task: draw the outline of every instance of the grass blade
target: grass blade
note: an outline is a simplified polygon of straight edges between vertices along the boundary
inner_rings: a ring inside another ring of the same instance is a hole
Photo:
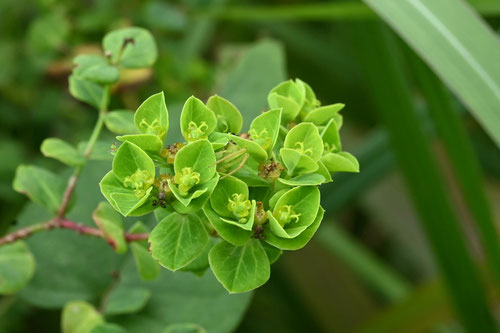
[[[478,121],[500,147],[500,112],[498,108],[500,104],[500,67],[497,62],[500,57],[500,42],[494,33],[475,13],[463,0],[408,0],[404,1],[382,0],[363,0],[392,26],[392,27],[433,69],[446,84],[469,108]]]

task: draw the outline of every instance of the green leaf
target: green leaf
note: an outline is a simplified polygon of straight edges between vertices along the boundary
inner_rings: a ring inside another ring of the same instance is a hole
[[[128,177],[132,175],[138,170],[144,170],[154,177],[155,173],[155,166],[152,160],[143,150],[133,143],[126,141],[119,148],[113,161],[112,169],[115,176],[122,182]]]
[[[179,324],[174,324],[170,325],[167,327],[165,329],[162,333],[207,333],[207,331],[202,327],[196,324],[190,323],[177,323]]]
[[[340,139],[338,127],[334,119],[332,118],[325,127],[322,132],[321,135],[325,148],[323,154],[330,152],[338,152],[342,150],[342,147]]]
[[[347,152],[341,152],[337,153],[328,153],[321,158],[321,162],[325,165],[330,172],[359,172],[359,163],[356,158]]]
[[[386,0],[381,1],[365,0],[367,4],[384,18],[395,30],[433,69],[446,84],[468,107],[477,120],[485,129],[496,143],[500,147],[500,114],[498,107],[500,100],[500,69],[497,62],[500,57],[500,44],[495,33],[465,2],[454,0],[432,1],[399,1],[395,2]]]
[[[149,246],[147,240],[141,240],[130,243],[130,248],[136,264],[139,274],[143,280],[147,281],[155,279],[158,275],[160,271],[160,267],[158,263],[154,259],[149,252]],[[128,230],[129,234],[148,233],[149,230],[142,222],[138,221]]]
[[[58,160],[65,164],[72,166],[78,166],[84,164],[86,160],[84,156],[75,148],[63,140],[56,138],[46,138],[42,143],[41,147],[41,151],[44,156],[53,158]]]
[[[15,293],[23,288],[32,278],[35,270],[35,260],[28,247],[23,241],[17,241],[11,244],[5,244],[0,247],[0,293],[2,295]]]
[[[270,264],[272,264],[277,261],[283,252],[282,250],[271,245],[265,242],[260,241],[264,249],[265,250]]]
[[[202,101],[192,95],[185,103],[183,107],[180,119],[181,131],[185,139],[190,142],[202,139],[207,139],[210,134],[217,128],[217,119],[214,113],[211,109],[204,105]]]
[[[111,84],[115,82],[119,79],[120,73],[117,67],[108,64],[107,59],[103,57],[98,55],[88,54],[83,54],[85,55],[80,55],[74,58],[73,62],[76,66],[73,70],[73,74],[77,76],[82,79],[94,82],[100,84]]]
[[[79,100],[87,103],[99,109],[102,103],[105,96],[105,88],[98,84],[81,78],[75,75],[71,75],[69,78],[69,91],[71,95],[75,98]]]
[[[201,252],[209,240],[208,234],[202,222],[200,217],[194,214],[182,215],[177,213],[173,213],[161,221],[152,231],[149,238],[151,252],[153,257],[163,266],[173,271],[175,271],[185,266],[195,259]]]
[[[105,202],[101,202],[96,209],[93,214],[93,218],[95,222],[103,233],[105,238],[110,244],[117,253],[122,254],[127,251],[127,245],[124,234],[123,226],[123,222],[121,217],[112,206]]]
[[[121,327],[115,324],[106,323],[102,323],[97,325],[92,329],[90,333],[127,333],[127,331]]]
[[[219,149],[225,147],[229,141],[229,139],[226,133],[214,132],[208,138],[211,143],[213,147],[214,151]]]
[[[223,241],[213,247],[209,254],[209,260],[212,270],[217,278],[230,293],[236,293],[245,292],[257,288],[265,283],[270,278],[270,264],[266,253],[259,240],[252,239],[242,246],[235,246],[227,242]]]
[[[153,37],[149,31],[145,29],[136,27],[130,27],[117,30],[111,32],[106,35],[103,40],[103,48],[105,52],[110,54],[110,57],[113,64],[119,64],[127,68],[143,68],[152,66],[155,62],[157,58],[157,47]]]
[[[219,176],[215,175],[210,181],[194,188],[193,194],[184,203],[178,200],[171,202],[172,207],[179,213],[183,214],[187,214],[194,213],[198,212],[209,199],[211,195],[219,180]],[[177,199],[180,197],[180,193],[176,192],[175,193],[176,189],[173,185],[171,188],[173,192]],[[201,193],[198,197],[197,191],[201,191]],[[196,193],[196,198],[193,198],[195,195]]]
[[[315,172],[318,168],[318,164],[310,157],[301,153],[294,149],[282,148],[280,151],[280,157],[290,176],[294,176],[304,174]]]
[[[227,100],[217,95],[214,95],[209,98],[206,105],[216,115],[217,123],[217,129],[219,132],[228,133],[238,134],[241,130],[243,121],[241,114],[237,108],[233,104]]]
[[[100,324],[104,322],[103,318],[96,310],[93,306],[86,302],[82,301],[73,301],[66,304],[63,309],[61,321],[62,333],[91,333],[93,328]]]
[[[312,110],[304,117],[303,122],[310,122],[318,126],[321,126],[326,124],[337,115],[339,111],[343,109],[345,105],[340,103],[329,105],[319,107]]]
[[[324,181],[325,183],[325,178],[323,175],[316,173],[308,173],[310,174],[305,174],[289,179],[277,178],[279,179],[277,180],[286,185],[293,186],[316,186],[321,185]]]
[[[236,226],[242,229],[251,231],[253,228],[254,220],[254,216],[256,208],[256,201],[252,199],[251,204],[251,208],[246,222],[242,223],[238,221],[234,218],[230,219],[226,218],[221,218],[221,220],[225,222]]]
[[[95,161],[110,161],[113,159],[113,155],[111,153],[113,146],[110,142],[106,140],[100,141],[98,139],[95,143],[89,159]],[[87,141],[80,141],[77,146],[77,150],[83,155],[89,142]]]
[[[169,116],[165,101],[164,93],[160,92],[151,96],[141,104],[135,113],[134,118],[135,125],[140,132],[144,134],[150,134],[157,135],[162,142],[165,138],[169,128]]]
[[[187,265],[180,269],[180,271],[187,272],[192,272],[198,275],[202,275],[209,266],[208,255],[210,250],[218,240],[210,236],[210,240],[202,251],[200,255],[194,260]]]
[[[232,211],[229,210],[228,206],[229,200],[233,198],[233,194],[239,194],[243,195],[245,199],[248,199],[249,194],[248,187],[244,182],[233,176],[229,176],[219,181],[210,198],[210,202],[214,211],[218,214],[224,217],[234,217]]]
[[[245,148],[247,153],[249,154],[251,159],[255,160],[258,163],[263,163],[268,157],[266,150],[257,143],[234,135],[228,135],[229,139],[235,142],[241,149]]]
[[[200,141],[193,142],[185,146],[178,151],[174,163],[174,170],[176,174],[181,173],[184,168],[188,167],[192,168],[195,172],[199,173],[200,177],[199,184],[202,184],[213,178],[216,171],[215,156],[212,146],[207,140],[198,140]]]
[[[282,108],[282,122],[287,123],[295,119],[301,110],[305,100],[305,86],[302,84],[298,84],[292,80],[288,80],[279,84],[271,90],[268,96],[268,104],[273,109]]]
[[[18,192],[25,194],[33,201],[39,204],[54,214],[59,210],[66,185],[63,179],[44,169],[34,166],[20,165],[17,169],[13,184],[13,188]]]
[[[124,142],[126,141],[130,142],[134,144],[146,152],[159,153],[163,147],[163,143],[160,138],[156,135],[152,134],[129,134],[131,135],[117,136],[117,139]]]
[[[319,160],[323,153],[323,141],[316,126],[310,123],[300,123],[292,128],[288,133],[285,138],[284,144],[284,148],[294,149],[305,155],[311,157],[315,162]]]
[[[104,121],[107,128],[113,133],[121,135],[126,134],[136,134],[139,132],[135,125],[134,120],[135,113],[129,110],[115,110],[106,114]]]
[[[265,228],[264,234],[264,238],[266,242],[275,247],[284,250],[297,250],[303,248],[310,240],[313,237],[320,225],[324,215],[324,211],[320,206],[315,218],[312,224],[308,227],[304,231],[294,238],[282,238],[277,236],[273,234],[269,228]]]
[[[221,238],[230,243],[236,246],[240,246],[245,244],[249,240],[252,235],[251,231],[243,229],[231,224],[229,224],[221,220],[220,216],[214,211],[210,204],[206,204],[203,208],[203,211],[210,222]]]
[[[314,186],[300,186],[292,189],[283,194],[278,200],[272,212],[268,212],[269,222],[269,227],[276,236],[284,238],[295,238],[314,222],[320,202],[320,195],[318,187]],[[290,207],[297,216],[286,221],[279,220],[284,212],[289,212]]]
[[[249,133],[252,140],[258,143],[265,150],[270,154],[272,151],[276,142],[279,132],[281,121],[281,109],[268,110],[270,111],[265,112],[254,119],[251,124]]]
[[[127,287],[123,286],[112,290],[105,300],[104,313],[106,316],[125,314],[130,314],[135,313],[142,309],[146,305],[149,300],[151,296],[151,292],[147,289],[142,287]]]

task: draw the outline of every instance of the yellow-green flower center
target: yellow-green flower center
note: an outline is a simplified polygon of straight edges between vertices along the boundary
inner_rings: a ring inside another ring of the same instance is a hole
[[[153,183],[154,181],[154,175],[152,175],[147,171],[138,169],[134,174],[125,178],[123,182],[124,186],[125,186],[134,190],[134,193],[137,198],[142,198],[146,193],[146,192]]]
[[[198,126],[194,121],[190,121],[188,125],[187,134],[187,140],[190,141],[194,141],[207,138],[207,136],[206,132],[208,128],[208,126],[205,121],[202,121],[200,125]]]
[[[313,152],[312,148],[309,148],[305,149],[304,144],[303,142],[296,142],[295,145],[295,150],[302,154],[310,156],[312,156]]]
[[[285,205],[280,208],[275,217],[277,218],[281,226],[286,226],[284,225],[294,222],[292,223],[297,223],[301,214],[294,211],[291,205]],[[294,220],[296,221],[291,221]]]
[[[196,172],[190,167],[184,167],[180,173],[176,173],[174,177],[175,182],[178,186],[179,191],[182,196],[187,196],[190,189],[194,186],[200,182],[200,173]]]
[[[228,210],[232,212],[233,215],[237,218],[240,223],[244,223],[247,222],[247,218],[250,212],[252,206],[250,200],[246,199],[243,194],[234,193],[232,196],[233,199],[228,199]]]
[[[330,144],[327,142],[325,142],[324,145],[324,152],[326,153],[333,152],[337,149],[336,148],[335,144]]]
[[[144,118],[143,117],[140,123],[139,122],[139,127],[145,130],[147,135],[148,134],[152,134],[156,135],[160,137],[165,137],[166,133],[165,129],[161,126],[160,122],[157,118],[151,123],[150,123]]]
[[[265,128],[258,132],[254,129],[249,130],[249,134],[252,140],[257,143],[261,146],[266,150],[270,148],[271,142],[272,141],[267,130]]]

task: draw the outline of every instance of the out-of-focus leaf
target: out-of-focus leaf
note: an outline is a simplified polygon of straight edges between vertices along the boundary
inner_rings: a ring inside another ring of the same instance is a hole
[[[33,276],[35,269],[35,260],[28,247],[24,241],[18,241],[14,243],[0,246],[0,294],[11,294],[17,292],[25,286]]]
[[[109,315],[128,314],[137,312],[144,307],[147,303],[151,296],[151,292],[147,288],[139,287],[122,287],[113,289],[105,301],[104,314]]]
[[[62,329],[62,333],[91,333],[93,328],[100,324],[104,321],[101,315],[97,311],[94,307],[86,302],[80,301],[73,301],[67,304],[66,304],[63,310],[61,322]]]
[[[134,120],[134,112],[127,110],[115,110],[108,113],[107,114],[104,121],[107,128],[112,132],[116,134],[122,135],[127,134],[135,134],[139,133],[139,132],[135,125]]]
[[[157,56],[157,48],[153,37],[149,31],[145,29],[136,27],[130,27],[117,30],[111,32],[106,35],[103,40],[103,47],[105,52],[109,52],[113,63],[117,63],[129,68],[142,68],[152,66],[156,60]]]
[[[46,157],[50,157],[58,160],[68,165],[72,166],[76,166],[84,164],[86,160],[82,154],[75,148],[68,143],[63,140],[56,138],[48,138],[43,141],[41,147],[41,151]]]

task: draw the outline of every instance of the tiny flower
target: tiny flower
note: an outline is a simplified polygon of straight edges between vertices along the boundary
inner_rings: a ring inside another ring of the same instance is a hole
[[[234,193],[232,196],[233,200],[228,199],[228,210],[237,218],[240,223],[246,223],[248,215],[249,215],[252,208],[252,204],[251,204],[250,200],[246,199],[243,194]]]
[[[176,173],[174,177],[175,182],[178,186],[180,194],[184,197],[188,195],[188,191],[194,186],[200,182],[200,173],[196,172],[190,167],[184,167],[181,171],[181,173]]]
[[[154,176],[145,170],[138,169],[134,174],[125,178],[123,182],[124,186],[133,189],[134,193],[137,198],[141,198],[145,195],[148,188],[153,184],[154,180]]]
[[[207,138],[207,134],[206,133],[208,129],[208,126],[205,121],[202,121],[200,125],[198,126],[194,121],[190,121],[188,125],[188,129],[187,138],[185,138],[189,141],[194,141]]]
[[[306,155],[311,156],[313,155],[313,151],[312,148],[309,148],[305,149],[304,147],[304,143],[302,142],[296,142],[295,145],[295,150],[302,154]]]
[[[272,143],[272,140],[266,128],[265,128],[258,132],[254,129],[249,130],[249,134],[252,140],[257,143],[266,150],[269,149]]]
[[[141,121],[139,124],[140,129],[141,129],[147,134],[152,134],[156,135],[160,137],[164,137],[166,134],[166,130],[161,125],[159,120],[155,119],[152,123],[148,123],[148,121],[144,118],[143,117]]]
[[[277,213],[275,217],[276,217],[281,226],[284,226],[290,223],[296,223],[299,221],[300,213],[297,214],[293,209],[291,205],[283,205]],[[295,219],[295,221],[291,220]]]

